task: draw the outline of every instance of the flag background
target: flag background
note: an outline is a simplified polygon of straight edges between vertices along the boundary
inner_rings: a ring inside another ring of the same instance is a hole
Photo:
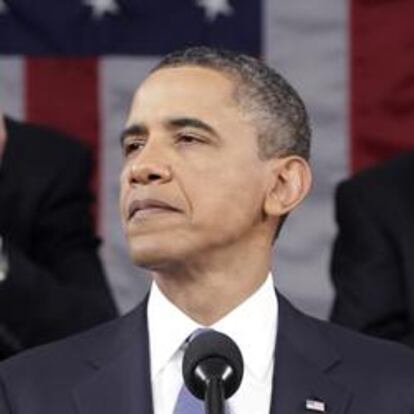
[[[0,104],[7,113],[17,118],[46,124],[73,134],[88,142],[95,152],[96,172],[93,183],[97,196],[96,218],[98,230],[104,240],[102,252],[110,282],[122,312],[129,309],[144,295],[148,282],[142,271],[133,267],[127,256],[117,211],[118,178],[121,162],[118,137],[125,119],[132,93],[151,66],[166,52],[190,44],[207,44],[239,50],[262,57],[281,72],[298,90],[308,107],[313,123],[312,163],[314,174],[313,192],[301,207],[289,217],[274,254],[274,273],[278,287],[300,308],[317,316],[327,317],[333,294],[329,279],[329,256],[335,229],[333,214],[333,194],[336,184],[354,171],[414,147],[414,32],[412,21],[414,2],[407,0],[256,0],[176,0],[117,0],[117,11],[94,15],[91,7],[78,0],[67,2],[43,0],[35,5],[23,0],[0,0]],[[210,19],[207,11],[220,4],[231,7],[231,13],[222,12]]]

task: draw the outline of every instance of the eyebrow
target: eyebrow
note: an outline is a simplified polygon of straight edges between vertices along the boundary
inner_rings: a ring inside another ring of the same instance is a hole
[[[169,129],[174,129],[179,128],[190,127],[203,130],[217,137],[218,137],[217,131],[212,127],[206,123],[197,118],[181,117],[183,118],[173,118],[169,119],[165,122],[165,126]],[[120,135],[120,144],[122,145],[127,137],[133,135],[148,135],[148,128],[142,124],[136,123],[131,125],[122,131]]]
[[[184,117],[182,118],[174,118],[167,120],[166,125],[170,128],[177,128],[190,127],[203,130],[207,132],[216,136],[218,136],[218,134],[215,129],[208,124],[204,122],[197,118],[194,118]]]
[[[135,135],[146,135],[148,134],[148,130],[144,125],[137,123],[131,125],[122,131],[119,138],[121,146],[122,146],[125,140],[128,136]]]

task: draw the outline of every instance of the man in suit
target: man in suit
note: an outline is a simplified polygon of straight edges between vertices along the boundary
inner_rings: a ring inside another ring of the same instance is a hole
[[[414,354],[408,349],[368,338],[308,317],[296,310],[279,294],[275,295],[269,270],[273,242],[283,219],[304,198],[310,187],[311,177],[308,163],[310,130],[305,108],[298,95],[280,75],[256,59],[229,52],[200,47],[170,54],[156,67],[138,89],[134,97],[125,129],[121,135],[124,163],[121,175],[120,208],[123,225],[132,259],[151,271],[154,281],[147,299],[127,316],[68,340],[32,351],[0,365],[0,412],[7,414],[80,414],[113,413],[124,414],[177,413],[183,389],[180,367],[187,338],[200,327],[209,327],[228,335],[237,343],[243,355],[245,368],[241,387],[227,403],[234,414],[327,412],[337,414],[388,413],[410,414],[414,409]]]
[[[0,176],[0,238],[1,242],[0,271],[0,358],[4,358],[23,349],[68,336],[116,316],[115,307],[106,283],[101,263],[97,254],[97,242],[93,231],[89,209],[91,198],[88,186],[91,168],[89,153],[81,144],[61,134],[42,127],[17,122],[0,114],[0,143],[1,153]]]
[[[414,153],[406,153],[380,165],[364,170],[338,186],[336,198],[336,212],[338,227],[338,235],[335,242],[332,259],[332,277],[336,290],[336,296],[331,316],[333,321],[368,334],[401,342],[414,348],[414,195],[413,189],[414,166]]]

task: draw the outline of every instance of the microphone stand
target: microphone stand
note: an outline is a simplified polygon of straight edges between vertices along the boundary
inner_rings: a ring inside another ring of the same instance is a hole
[[[210,380],[206,388],[205,403],[205,414],[225,414],[224,403],[224,390],[223,383],[222,379],[214,376]]]

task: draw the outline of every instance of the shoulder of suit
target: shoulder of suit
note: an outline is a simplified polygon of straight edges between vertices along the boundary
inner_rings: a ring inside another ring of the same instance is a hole
[[[381,379],[381,375],[389,376],[389,378],[397,378],[401,379],[406,378],[414,382],[414,350],[405,345],[390,341],[372,337],[335,324],[330,322],[322,321],[310,317],[310,321],[321,333],[340,356],[344,367],[351,372],[361,377]]]
[[[0,378],[20,382],[25,380],[30,382],[41,381],[48,379],[53,382],[56,378],[74,379],[82,375],[85,370],[89,371],[91,367],[90,361],[94,358],[106,357],[106,354],[115,354],[127,346],[134,336],[136,327],[138,336],[141,332],[138,327],[142,324],[145,304],[143,303],[128,314],[98,325],[83,332],[58,341],[32,348],[6,360],[0,363]]]
[[[365,380],[380,384],[384,380],[380,375],[398,380],[408,377],[414,386],[414,351],[406,346],[396,343],[370,337],[330,322],[320,320],[305,314],[291,305],[284,297],[278,294],[280,312],[278,337],[283,336],[288,342],[290,347],[295,347],[298,352],[309,361],[325,369],[332,370],[332,374],[337,374],[341,377],[351,378],[357,382]],[[278,351],[276,347],[276,361]]]

